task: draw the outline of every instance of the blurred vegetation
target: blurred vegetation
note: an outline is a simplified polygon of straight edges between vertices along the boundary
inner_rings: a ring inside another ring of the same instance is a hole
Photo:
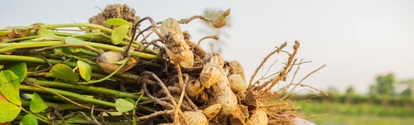
[[[376,82],[370,86],[368,94],[359,94],[355,92],[355,88],[352,86],[346,89],[344,93],[339,92],[336,88],[332,87],[328,88],[327,92],[329,96],[323,96],[316,94],[312,94],[298,95],[292,98],[292,99],[297,101],[296,104],[301,107],[301,111],[305,117],[306,116],[326,114],[325,116],[316,118],[313,121],[319,124],[342,124],[346,125],[361,124],[403,124],[414,124],[414,97],[413,95],[414,79],[396,80],[393,73],[380,75],[375,78]]]

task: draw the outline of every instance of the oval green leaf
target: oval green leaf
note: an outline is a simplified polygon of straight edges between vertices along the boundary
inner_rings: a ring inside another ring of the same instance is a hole
[[[23,62],[12,62],[7,64],[6,63],[6,68],[4,69],[11,70],[19,79],[19,83],[20,83],[26,78],[27,72],[27,67],[25,63]]]
[[[134,104],[127,100],[123,99],[117,99],[115,103],[115,109],[116,107],[117,111],[122,112],[126,112],[131,110],[134,109]]]
[[[19,89],[20,82],[18,81],[20,80],[18,76],[13,72],[10,70],[2,70],[4,71],[0,71],[0,93],[9,101],[15,104],[20,106],[22,103],[20,98]]]
[[[46,108],[47,110],[48,106],[46,104],[39,95],[35,92],[33,95],[33,96],[30,103],[30,110],[34,113],[38,113],[43,112]]]
[[[9,122],[13,121],[17,116],[20,112],[21,111],[19,107],[5,100],[0,100],[0,106],[2,109],[0,111],[1,116],[0,119],[0,123]]]
[[[24,116],[20,123],[20,125],[38,125],[38,120],[37,122],[36,116],[35,116],[31,114],[28,114]]]
[[[79,72],[82,78],[87,81],[90,81],[92,73],[92,69],[90,65],[87,63],[80,60],[78,60],[77,63],[79,70]]]
[[[66,44],[83,44],[85,43],[81,40],[71,37],[65,37],[64,40]],[[76,47],[72,47],[68,48],[70,51],[74,53],[79,52],[83,49],[82,48]]]
[[[105,23],[108,25],[113,26],[117,26],[126,25],[130,26],[131,24],[131,23],[121,18],[110,18],[112,19],[107,19]]]
[[[64,80],[75,82],[78,82],[79,78],[77,74],[72,72],[72,71],[71,67],[68,66],[64,64],[57,64],[53,66],[49,72],[51,73],[51,76],[59,79]]]
[[[134,104],[135,103],[134,99],[127,97],[129,98],[126,98],[124,99]]]
[[[118,27],[114,29],[114,30],[111,35],[111,39],[113,44],[116,45],[122,42],[123,40],[126,36],[129,30],[129,27],[131,26],[127,25],[122,25]]]

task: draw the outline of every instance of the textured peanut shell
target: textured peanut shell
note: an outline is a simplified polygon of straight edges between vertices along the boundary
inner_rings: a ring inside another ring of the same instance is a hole
[[[249,119],[249,114],[248,107],[241,104],[239,104],[236,109],[237,110],[233,111],[229,118],[229,123],[230,121],[231,125],[245,125],[247,121],[248,117]]]
[[[208,88],[212,87],[210,86],[217,83],[220,79],[222,74],[221,69],[220,67],[213,65],[205,65],[201,73],[200,74],[199,78],[203,86],[203,87]]]
[[[212,23],[215,28],[220,28],[224,26],[225,25],[226,25],[228,15],[230,14],[230,9],[225,10],[227,11],[220,11],[215,14],[212,19]]]
[[[194,57],[193,53],[188,45],[185,40],[179,24],[177,21],[171,18],[168,18],[162,22],[160,29],[161,34],[164,37],[165,41],[164,41],[166,52],[169,57],[173,62],[181,65],[182,67],[187,68],[191,68],[193,65],[194,61]]]
[[[193,98],[202,93],[203,89],[203,88],[200,82],[198,81],[200,80],[195,80],[194,82],[190,82],[186,87],[186,91],[189,96]]]
[[[192,51],[188,49],[187,50],[183,50],[181,54],[179,53],[175,53],[170,50],[171,49],[165,48],[166,50],[166,52],[170,59],[175,63],[181,64],[179,65],[185,68],[191,68],[193,66],[194,62],[194,56]],[[184,55],[181,55],[182,54]]]
[[[197,81],[191,82],[189,83],[186,88],[187,95],[191,98],[195,100],[194,101],[200,102],[204,102],[208,101],[208,99],[207,94],[203,91],[204,89],[199,81],[200,80],[195,80]]]
[[[261,109],[256,109],[252,111],[252,114],[247,123],[247,124],[252,125],[268,125],[268,117],[265,111]]]
[[[183,113],[185,118],[186,118],[188,124],[191,125],[208,125],[208,121],[206,117],[201,110],[197,110],[199,111],[186,111]]]
[[[203,112],[207,118],[209,120],[210,120],[215,117],[217,116],[220,111],[222,107],[222,105],[220,104],[215,104],[210,106],[209,106],[203,110]]]
[[[232,60],[234,61],[230,61],[229,64],[230,68],[231,66],[231,70],[230,74],[237,74],[241,75],[242,79],[245,81],[246,81],[243,67],[242,66],[238,61]]]
[[[107,73],[111,73],[117,69],[120,65],[121,64],[116,64],[116,62],[120,61],[125,58],[124,57],[121,52],[112,51],[109,51],[102,53],[97,57],[96,62],[101,69],[105,72]],[[117,74],[121,74],[126,71],[130,69],[136,65],[137,63],[137,58],[130,58],[125,66],[117,72]]]
[[[200,81],[205,88],[210,88],[211,85],[215,84],[220,80],[222,75],[225,75],[223,68],[224,62],[222,58],[219,54],[207,53],[203,60],[204,66],[201,72],[199,77]]]
[[[225,75],[224,71],[222,71],[223,76],[222,74],[220,81],[210,87],[213,93],[210,94],[213,94],[213,99],[211,102],[211,104],[221,104],[222,106],[222,108],[219,114],[219,115],[223,116],[227,116],[232,113],[235,109],[237,105],[237,98],[235,94],[232,91],[230,87],[230,85],[226,76]]]
[[[247,88],[247,84],[246,83],[240,74],[233,74],[229,76],[228,77],[228,78],[232,91],[237,94],[238,93],[243,93],[245,92]]]

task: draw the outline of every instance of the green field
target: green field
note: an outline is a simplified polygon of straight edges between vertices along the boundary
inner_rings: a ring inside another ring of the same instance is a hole
[[[385,107],[380,105],[368,104],[367,103],[355,105],[330,102],[299,102],[295,103],[302,108],[300,112],[305,116],[318,115],[323,115],[309,120],[318,124],[319,125],[414,125],[414,107],[409,106],[403,107]]]

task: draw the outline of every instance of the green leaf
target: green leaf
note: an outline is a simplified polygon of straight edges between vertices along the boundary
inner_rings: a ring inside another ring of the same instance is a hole
[[[38,125],[38,120],[37,122],[36,116],[35,116],[31,114],[26,114],[23,118],[20,123],[20,125]]]
[[[65,37],[64,40],[66,44],[83,44],[85,43],[81,40],[71,37]],[[83,49],[82,48],[76,47],[77,48],[73,47],[68,48],[70,51],[74,53],[79,52]]]
[[[135,103],[134,99],[127,97],[129,98],[126,98],[124,99],[132,103]]]
[[[57,64],[53,66],[49,72],[51,73],[51,76],[59,79],[75,82],[78,82],[79,78],[77,74],[72,72],[72,71],[71,67],[68,66],[64,64]]]
[[[116,106],[117,111],[122,112],[126,112],[131,110],[134,109],[134,104],[127,100],[123,99],[117,99],[115,103],[115,108]]]
[[[5,100],[0,100],[0,108],[1,106],[0,115],[1,113],[0,118],[0,123],[6,122],[10,122],[14,120],[20,112],[21,111],[19,107]]]
[[[77,63],[79,70],[79,72],[82,78],[87,81],[90,81],[92,73],[92,69],[90,65],[87,63],[80,60],[78,60]]]
[[[122,25],[118,27],[114,29],[114,30],[111,35],[111,39],[113,44],[116,45],[122,42],[125,37],[126,37],[129,30],[129,27],[131,26],[127,25]]]
[[[107,19],[106,22],[107,25],[114,26],[128,25],[129,27],[131,24],[131,23],[121,18],[110,18],[112,19]]]
[[[48,106],[46,104],[39,95],[35,92],[33,95],[33,96],[30,103],[30,110],[34,113],[38,113],[43,112],[46,108],[47,110]]]
[[[44,36],[50,34],[52,34],[49,30],[42,26],[38,28],[37,31],[38,36]]]
[[[20,80],[18,76],[13,72],[10,70],[2,70],[4,71],[0,71],[0,93],[9,101],[15,104],[20,106],[22,103],[20,98],[19,89],[20,82],[18,81]]]
[[[27,72],[27,67],[25,63],[23,62],[11,62],[7,64],[6,63],[6,68],[4,69],[11,70],[19,79],[19,83],[20,83],[26,78]]]

